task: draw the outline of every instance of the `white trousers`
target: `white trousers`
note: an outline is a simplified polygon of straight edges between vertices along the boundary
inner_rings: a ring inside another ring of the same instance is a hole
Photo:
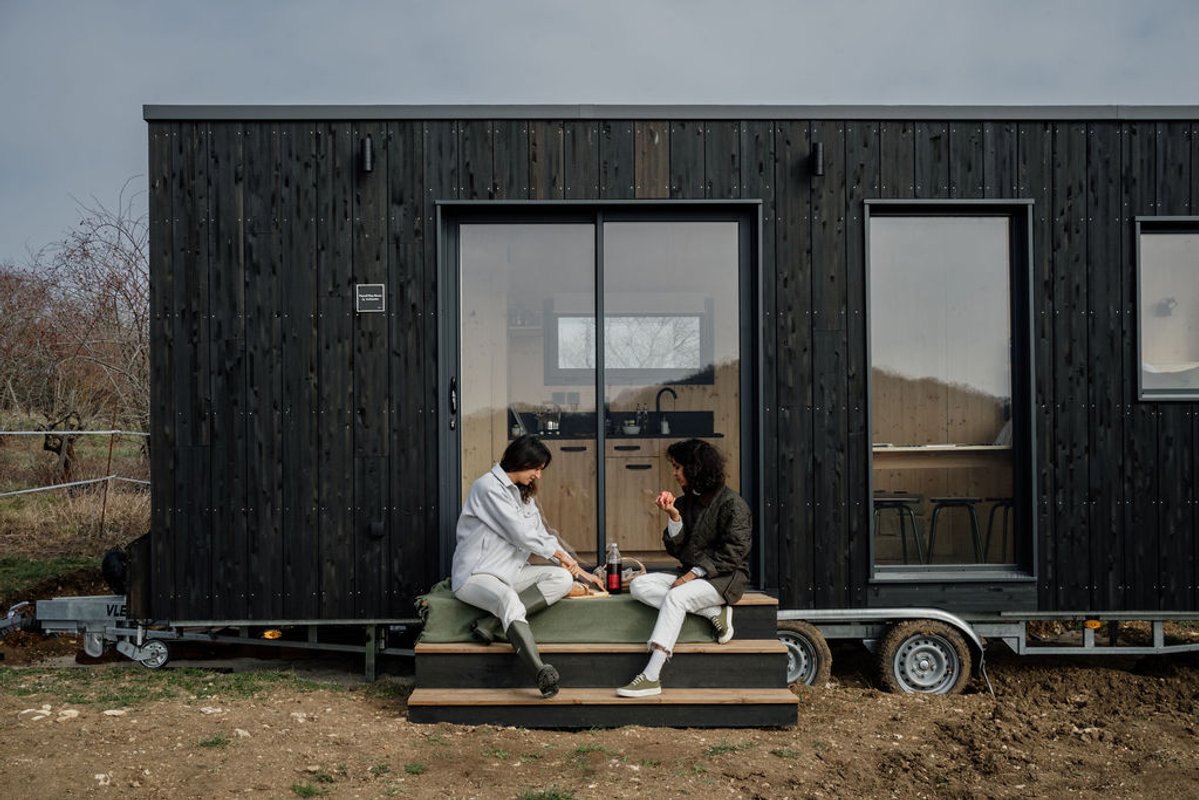
[[[669,654],[673,651],[687,612],[694,613],[710,619],[723,606],[723,598],[711,583],[701,578],[691,580],[675,588],[670,586],[679,576],[669,573],[651,573],[635,578],[630,586],[630,592],[635,599],[660,610],[648,644],[660,646]]]
[[[454,594],[457,599],[487,611],[499,618],[505,631],[515,621],[526,621],[526,610],[518,596],[518,592],[535,585],[549,604],[553,604],[569,593],[573,579],[568,571],[562,567],[525,565],[519,571],[513,584],[509,584],[492,575],[486,574],[471,575]]]

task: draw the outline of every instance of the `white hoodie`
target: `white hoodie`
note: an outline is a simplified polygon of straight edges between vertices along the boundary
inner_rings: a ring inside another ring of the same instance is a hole
[[[497,463],[490,471],[474,482],[457,524],[456,545],[452,563],[452,590],[457,591],[470,575],[490,574],[511,585],[532,553],[550,559],[559,547],[557,540],[546,529],[536,502],[521,503],[519,488]]]

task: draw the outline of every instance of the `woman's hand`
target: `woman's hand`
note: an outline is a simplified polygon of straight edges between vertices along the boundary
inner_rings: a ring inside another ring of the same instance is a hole
[[[689,582],[697,577],[695,573],[689,570],[680,576],[671,584],[671,588],[676,588]]]
[[[671,520],[676,522],[680,521],[681,516],[675,506],[675,497],[669,490],[663,490],[655,499],[655,505],[662,510],[667,513]]]
[[[602,589],[604,588],[602,581],[597,577],[583,570],[573,558],[562,550],[559,550],[554,552],[554,558],[558,560],[559,564],[569,572],[573,578],[585,580],[593,584]]]

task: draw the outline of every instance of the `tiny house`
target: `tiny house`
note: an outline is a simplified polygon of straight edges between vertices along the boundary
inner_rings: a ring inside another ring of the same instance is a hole
[[[966,615],[1199,611],[1196,575],[1199,365],[1199,109],[1174,107],[148,106],[152,306],[152,532],[131,599],[138,617],[177,620],[334,620],[412,618],[412,600],[447,573],[455,519],[465,492],[515,435],[539,432],[554,455],[539,495],[547,520],[588,561],[611,543],[651,565],[662,561],[659,517],[649,498],[671,484],[664,447],[692,435],[715,443],[729,459],[729,479],[756,511],[753,582],[791,610],[928,606]]]

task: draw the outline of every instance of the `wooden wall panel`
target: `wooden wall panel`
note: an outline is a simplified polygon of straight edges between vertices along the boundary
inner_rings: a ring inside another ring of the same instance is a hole
[[[430,461],[425,444],[431,417],[427,388],[436,383],[436,373],[424,354],[431,314],[426,299],[427,287],[436,288],[435,276],[425,270],[425,214],[424,129],[419,122],[397,122],[389,124],[388,170],[390,239],[388,277],[390,290],[389,339],[391,426],[390,510],[387,570],[386,614],[403,618],[412,613],[411,598],[429,589],[431,577],[438,573],[438,528],[426,524],[425,513],[430,504]]]
[[[951,158],[949,124],[941,122],[916,122],[913,129],[915,179],[914,196],[918,198],[928,198],[937,199],[950,197],[950,162]]]
[[[768,497],[775,492],[779,534],[779,584],[781,602],[792,607],[810,607],[815,602],[814,487],[812,464],[813,449],[812,326],[811,301],[812,263],[811,199],[812,181],[809,159],[811,137],[809,122],[782,122],[776,127],[776,208],[774,309],[777,343],[775,372],[765,377],[776,386],[778,448],[774,474],[763,484]]]
[[[695,199],[704,197],[706,189],[704,123],[693,121],[678,121],[672,123],[670,129],[670,197],[675,198]]]
[[[867,405],[867,381],[869,369],[867,346],[865,243],[865,200],[879,197],[882,179],[880,166],[881,150],[880,129],[878,123],[852,122],[845,125],[846,188],[845,227],[846,278],[847,438],[848,522],[847,543],[849,604],[855,606],[866,605],[866,589],[872,568],[870,543],[873,504],[870,487],[871,449],[870,410]]]
[[[640,199],[659,198],[666,198],[670,196],[670,123],[663,121],[639,121],[634,124],[635,162],[635,196]]]
[[[1125,266],[1124,311],[1125,372],[1124,377],[1125,404],[1129,411],[1125,431],[1125,465],[1124,480],[1125,510],[1122,528],[1124,535],[1124,556],[1128,571],[1129,585],[1125,600],[1127,608],[1158,609],[1160,602],[1158,503],[1161,489],[1159,481],[1158,422],[1159,404],[1136,401],[1136,369],[1140,367],[1136,351],[1135,264],[1136,243],[1133,228],[1134,216],[1156,214],[1155,188],[1156,162],[1156,125],[1132,123],[1122,125],[1122,196],[1124,215],[1121,226],[1123,244],[1121,250]]]
[[[207,126],[202,123],[181,123],[173,143],[172,172],[174,302],[174,395],[176,399],[175,520],[175,612],[193,617],[209,617],[212,607],[212,578],[210,422],[209,339],[208,138]]]
[[[177,444],[175,430],[176,406],[173,375],[175,363],[174,240],[174,219],[172,171],[173,142],[179,127],[173,123],[155,123],[148,127],[148,187],[149,222],[148,239],[150,266],[150,458],[151,482],[150,609],[130,609],[140,616],[174,618],[175,580],[173,550],[175,542],[175,463]]]
[[[572,121],[564,123],[565,149],[565,172],[566,178],[564,195],[566,199],[586,199],[599,197],[599,125],[594,122],[578,122]]]
[[[705,198],[735,198],[741,196],[740,182],[741,172],[741,148],[740,125],[737,121],[720,121],[704,122],[705,135],[704,144]]]
[[[384,604],[384,589],[390,581],[388,555],[389,520],[385,511],[390,502],[386,477],[390,467],[389,439],[391,435],[389,329],[387,313],[353,313],[354,444],[354,509],[353,530],[355,578],[353,608],[358,616],[377,614]],[[368,174],[358,164],[353,171],[353,283],[388,284],[389,201],[388,187],[390,144],[384,122],[359,123],[355,124],[354,140],[359,142],[368,135],[375,144],[375,166]],[[388,307],[393,300],[389,287],[387,294]]]
[[[812,124],[812,141],[823,143],[824,175],[813,177],[811,211],[813,363],[813,453],[811,462],[814,472],[814,546],[816,566],[815,601],[818,606],[843,607],[849,600],[848,503],[851,478],[848,472],[848,353],[846,309],[846,237],[847,173],[844,123],[825,121]]]
[[[533,121],[529,128],[529,147],[530,195],[531,199],[560,199],[564,198],[565,143],[564,128],[562,122]]]
[[[529,123],[521,120],[498,120],[493,123],[493,165],[494,175],[493,182],[496,200],[521,200],[530,198],[530,156]]]
[[[1058,124],[1054,134],[1053,208],[1054,228],[1052,247],[1054,318],[1054,405],[1058,412],[1052,463],[1057,478],[1053,500],[1055,518],[1052,531],[1053,558],[1060,564],[1089,565],[1091,537],[1087,525],[1088,442],[1086,405],[1088,400],[1087,291],[1086,238],[1087,234],[1086,177],[1087,133],[1085,124]],[[1063,608],[1085,608],[1089,602],[1089,576],[1085,568],[1058,571],[1057,606]]]
[[[1087,246],[1088,328],[1087,332],[1090,373],[1088,384],[1089,430],[1089,458],[1086,496],[1089,500],[1086,528],[1091,542],[1090,580],[1092,609],[1123,607],[1127,579],[1122,551],[1122,509],[1124,501],[1122,481],[1112,477],[1124,474],[1124,421],[1126,413],[1122,387],[1130,368],[1123,360],[1122,329],[1122,253],[1121,249],[1120,142],[1118,125],[1105,123],[1088,125],[1087,212],[1089,223]]]
[[[460,123],[460,156],[462,199],[495,199],[496,195],[493,154],[492,123],[484,120],[471,120]]]
[[[635,195],[635,139],[632,121],[626,120],[609,120],[599,124],[599,166],[600,174],[599,197],[606,199],[632,199]]]
[[[283,615],[289,619],[311,619],[319,616],[319,465],[313,455],[318,452],[320,416],[318,376],[318,313],[316,132],[314,124],[298,122],[281,125],[281,239],[280,290],[282,379],[281,458],[283,465],[283,503],[280,535],[282,542]]]
[[[1050,501],[1056,490],[1056,479],[1052,470],[1056,412],[1053,391],[1054,353],[1053,349],[1054,311],[1052,292],[1053,288],[1050,252],[1053,230],[1052,198],[1053,126],[1047,123],[1022,123],[1018,129],[1018,196],[1033,199],[1032,260],[1032,306],[1034,360],[1033,399],[1035,450],[1033,458],[1039,492],[1034,507],[1037,535],[1033,544],[1040,608],[1054,608],[1057,565],[1048,544],[1054,537],[1053,516]]]
[[[354,614],[353,593],[355,584],[353,524],[354,490],[354,348],[352,267],[353,263],[353,177],[356,145],[350,123],[321,123],[317,133],[317,172],[318,376],[320,411],[318,454],[320,465],[319,484],[320,506],[320,612],[324,618],[349,618]]]
[[[985,134],[983,123],[967,123],[960,122],[950,124],[949,129],[950,154],[949,167],[949,195],[955,198],[980,198],[985,196],[986,166]]]
[[[1157,524],[1160,532],[1159,566],[1161,608],[1195,608],[1194,510],[1195,486],[1194,458],[1195,442],[1192,415],[1193,403],[1160,403],[1158,480],[1161,491]],[[1191,195],[1191,129],[1189,123],[1163,123],[1156,126],[1157,149],[1155,183],[1156,207],[1158,215],[1179,216],[1193,214],[1193,201]]]
[[[210,382],[212,397],[221,399],[212,406],[212,435],[213,547],[222,557],[222,568],[213,570],[213,614],[220,618],[245,619],[248,584],[247,562],[249,525],[247,518],[248,457],[246,436],[247,384],[245,353],[245,298],[246,294],[245,253],[245,129],[239,123],[221,123],[211,127],[211,156],[209,162],[210,202]]]
[[[459,135],[457,123],[436,121],[425,124],[423,157],[424,181],[423,203],[425,223],[421,249],[422,298],[419,313],[419,329],[421,360],[425,367],[425,382],[422,386],[422,422],[423,446],[420,451],[424,461],[419,480],[423,500],[421,525],[430,541],[426,551],[425,580],[444,574],[449,569],[448,548],[443,545],[439,529],[438,484],[438,465],[439,439],[436,425],[439,405],[447,402],[437,381],[439,358],[456,359],[456,354],[441,354],[437,352],[437,337],[438,279],[439,269],[435,230],[435,201],[460,199],[461,181],[458,168]]]
[[[741,129],[740,187],[743,198],[762,200],[762,245],[758,267],[759,285],[762,301],[760,330],[762,359],[760,367],[762,376],[775,375],[777,367],[776,260],[776,174],[775,125],[766,121],[748,121]],[[765,468],[758,478],[761,488],[763,513],[756,525],[762,548],[753,556],[761,559],[763,571],[759,582],[777,592],[779,585],[779,536],[776,491],[765,489],[768,481],[777,481],[778,446],[777,437],[777,384],[772,380],[762,380],[763,396],[758,400],[761,408],[762,446],[761,462]]]

